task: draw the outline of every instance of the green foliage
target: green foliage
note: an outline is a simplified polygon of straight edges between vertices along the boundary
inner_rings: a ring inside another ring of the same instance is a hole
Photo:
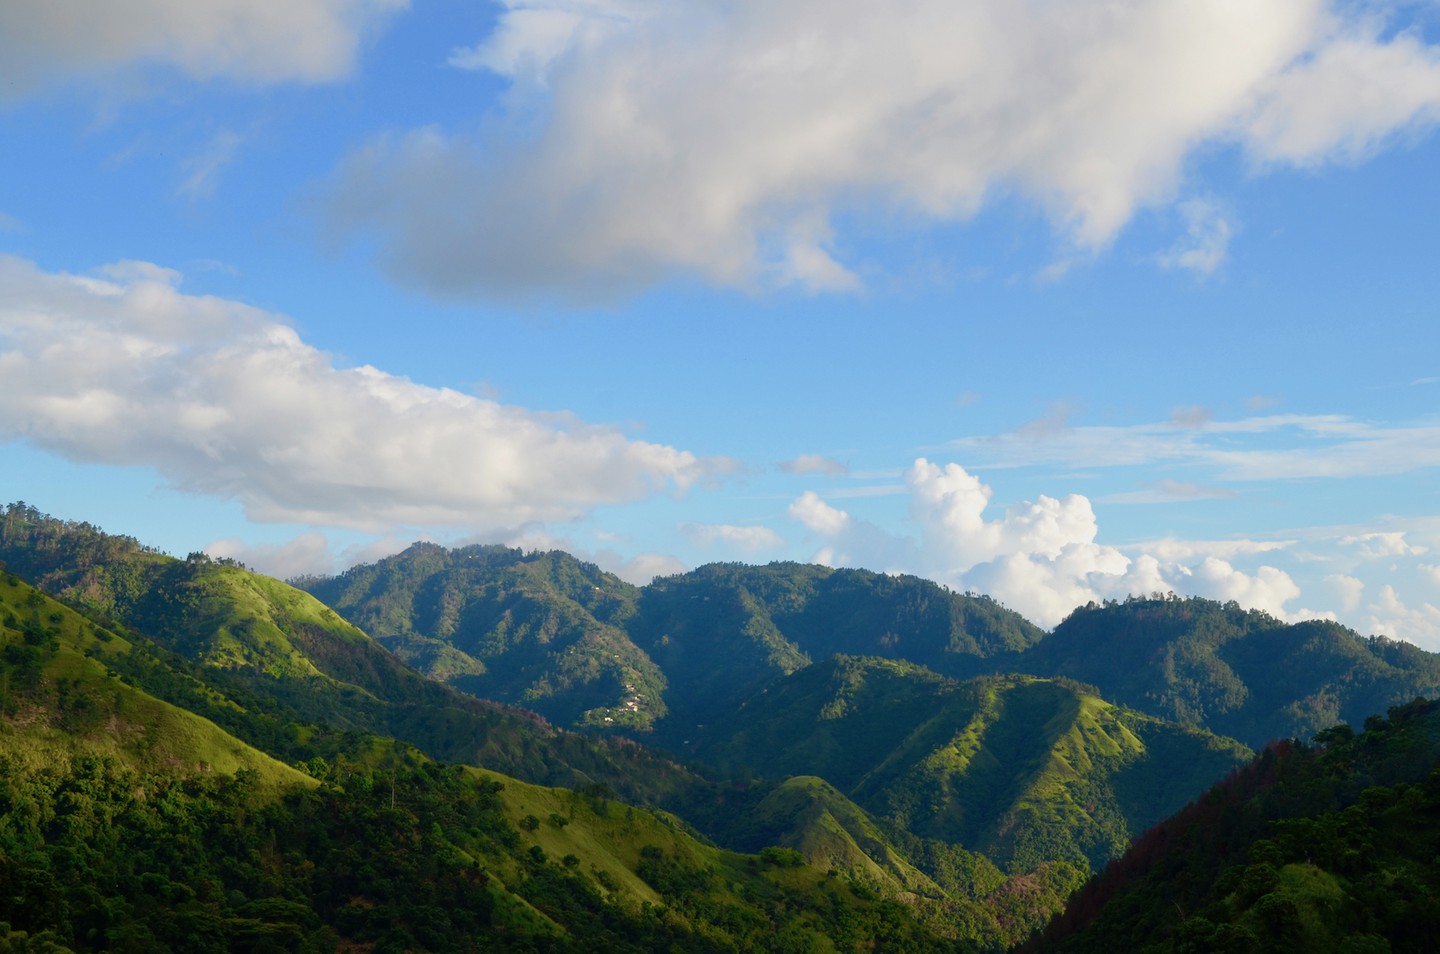
[[[1316,620],[1287,625],[1264,613],[1207,600],[1168,598],[1094,604],[1075,610],[1055,631],[1020,657],[1017,665],[1030,673],[1067,676],[1094,685],[1107,699],[1183,724],[1199,726],[1258,747],[1278,738],[1306,738],[1339,721],[1358,723],[1367,716],[1420,695],[1440,693],[1440,656],[1381,636],[1364,638],[1334,622]]]
[[[1078,894],[1063,917],[1052,924],[1034,949],[1074,951],[1198,951],[1223,950],[1430,951],[1440,930],[1440,705],[1418,701],[1369,720],[1364,734],[1324,731],[1325,747],[1277,746],[1140,840],[1129,853]]]

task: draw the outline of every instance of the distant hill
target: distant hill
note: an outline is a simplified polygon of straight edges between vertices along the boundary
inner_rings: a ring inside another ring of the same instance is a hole
[[[692,749],[696,758],[733,770],[743,768],[768,776],[819,775],[874,814],[912,835],[962,845],[1017,873],[1055,860],[1095,869],[1124,850],[1130,838],[1184,804],[1189,797],[1249,758],[1250,752],[1234,742],[1116,707],[1070,683],[1024,677],[983,677],[961,682],[897,661],[838,656],[794,673],[703,734]]]
[[[535,709],[563,725],[651,732],[663,745],[679,747],[697,726],[725,715],[768,682],[836,652],[904,658],[955,676],[987,671],[1042,638],[1043,631],[988,598],[956,594],[924,579],[791,563],[757,566],[715,564],[637,588],[561,552],[532,553],[501,547],[449,549],[418,543],[401,554],[329,579],[302,579],[297,583],[426,673],[471,693]]]
[[[357,567],[335,578],[298,580],[306,589],[425,674],[477,696],[531,708],[562,725],[646,729],[665,713],[663,672],[630,639],[624,627],[633,614],[639,590],[612,575],[561,552],[531,553],[498,546],[475,546],[452,550],[423,542],[375,564]]]
[[[1072,899],[1067,911],[1024,949],[1033,951],[1092,952],[1251,951],[1434,952],[1440,933],[1440,703],[1420,700],[1366,720],[1362,734],[1342,725],[1322,733],[1317,747],[1288,742],[1278,744],[1151,831]]]
[[[1095,686],[1107,699],[1184,724],[1200,726],[1258,747],[1278,738],[1308,739],[1315,733],[1341,721],[1358,725],[1368,716],[1421,695],[1440,695],[1440,655],[1385,637],[1364,638],[1337,623],[1317,620],[1287,625],[1264,613],[1204,599],[1138,599],[1079,608],[1018,659],[1016,667],[1036,675],[1069,677]]]

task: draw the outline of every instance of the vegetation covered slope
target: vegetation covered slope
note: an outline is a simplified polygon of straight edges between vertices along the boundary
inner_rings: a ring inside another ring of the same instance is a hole
[[[664,675],[629,638],[623,626],[633,613],[638,590],[612,575],[561,552],[531,553],[500,546],[473,546],[453,550],[420,542],[399,554],[328,579],[298,580],[305,588],[425,674],[473,694],[531,708],[559,724],[645,729],[664,713]]]
[[[1130,851],[1084,889],[1030,949],[1072,951],[1278,951],[1419,952],[1435,950],[1440,930],[1440,704],[1420,700],[1368,719],[1360,735],[1345,724],[1319,734],[1316,747],[1281,742],[1143,837]]]
[[[133,769],[161,766],[180,772],[219,773],[251,772],[264,787],[291,786],[307,781],[307,777],[227,733],[207,719],[143,692],[107,662],[131,655],[133,645],[7,573],[0,573],[0,726],[0,752],[17,765],[41,766],[67,764],[74,759],[104,757]]]
[[[1358,724],[1368,716],[1421,695],[1440,694],[1440,656],[1385,637],[1364,638],[1338,624],[1319,620],[1287,625],[1262,612],[1242,610],[1237,604],[1174,597],[1089,605],[1076,610],[1051,633],[1022,656],[1018,665],[1029,673],[1073,678],[1096,686],[1107,699],[1184,724],[1197,725],[1257,747],[1277,738],[1306,738],[1340,721]]]
[[[1064,861],[1088,870],[1122,851],[1132,836],[1181,806],[1187,798],[1244,761],[1250,753],[1238,744],[1111,705],[1072,683],[1023,677],[982,677],[960,683],[906,662],[839,656],[799,671],[746,704],[734,717],[707,729],[695,746],[695,756],[724,768],[751,770],[767,776],[818,775],[901,831],[978,851],[1016,872],[1028,871],[1045,862]]]
[[[150,551],[129,538],[108,536],[92,526],[56,520],[15,504],[0,522],[0,556],[17,575],[35,574],[34,583],[121,632],[137,650],[109,663],[151,694],[200,713],[263,750],[292,762],[352,749],[366,738],[399,740],[439,760],[487,766],[531,782],[569,786],[601,781],[633,801],[706,804],[708,785],[676,763],[622,739],[603,741],[556,729],[531,712],[487,702],[424,677],[305,592],[230,564],[213,562],[197,554],[183,561]]]
[[[308,590],[427,673],[477,695],[531,707],[562,724],[656,732],[660,743],[677,747],[698,726],[725,715],[773,679],[838,652],[904,658],[952,675],[983,671],[1042,638],[1041,630],[987,598],[956,594],[924,579],[791,563],[754,566],[715,564],[637,588],[562,553],[531,553],[500,547],[443,548],[419,543],[401,554],[332,578],[297,581]]]
[[[157,952],[510,951],[771,951],[872,949],[923,952],[967,949],[925,929],[902,907],[787,858],[736,855],[698,844],[664,816],[626,808],[594,795],[535,788],[487,773],[430,764],[381,772],[326,765],[323,784],[270,793],[257,788],[255,773],[197,775],[128,769],[111,760],[88,756],[63,766],[35,768],[0,755],[0,943],[5,950]]]

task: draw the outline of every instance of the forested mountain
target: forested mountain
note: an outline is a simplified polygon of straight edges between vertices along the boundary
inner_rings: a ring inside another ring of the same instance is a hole
[[[557,723],[576,726],[649,728],[666,711],[662,698],[666,680],[657,666],[631,641],[624,627],[634,612],[639,590],[615,577],[561,552],[527,554],[502,546],[474,546],[453,550],[422,542],[376,564],[357,567],[336,578],[296,581],[423,673],[473,694],[534,709]]]
[[[1234,742],[1116,707],[1068,682],[1021,677],[980,677],[962,682],[942,677],[910,663],[839,655],[795,673],[701,736],[693,751],[700,760],[775,777],[817,774],[875,815],[911,835],[965,846],[1013,872],[1030,871],[1044,863],[1064,861],[1085,873],[1121,853],[1135,835],[1182,806],[1188,798],[1248,759],[1251,753]]]
[[[1320,620],[1286,624],[1264,613],[1200,598],[1138,598],[1079,608],[1048,634],[986,597],[955,593],[918,578],[789,563],[756,566],[713,564],[637,588],[560,552],[524,554],[504,547],[445,548],[419,543],[403,554],[331,579],[302,581],[305,588],[432,676],[479,695],[533,708],[560,724],[629,730],[678,751],[704,726],[725,718],[772,681],[837,654],[900,659],[955,678],[1012,672],[1074,679],[1095,687],[1104,698],[1151,715],[1236,738],[1256,748],[1276,738],[1304,738],[1340,720],[1353,722],[1419,695],[1440,695],[1440,656],[1382,636],[1363,637],[1335,623]]]
[[[1017,667],[1037,675],[1070,677],[1096,686],[1107,699],[1184,724],[1200,726],[1258,747],[1278,738],[1306,739],[1337,722],[1361,723],[1366,717],[1421,695],[1440,695],[1440,655],[1381,636],[1365,638],[1335,623],[1321,620],[1285,624],[1264,613],[1207,600],[1170,598],[1131,600],[1079,608],[1017,661]]]
[[[8,564],[25,563],[63,590],[95,597],[87,617],[30,587],[14,571],[0,574],[0,951],[380,951],[803,950],[835,944],[915,951],[963,949],[953,929],[937,935],[899,905],[848,879],[838,881],[785,848],[747,857],[697,842],[683,822],[657,809],[620,804],[607,778],[648,794],[719,793],[717,788],[630,743],[599,744],[423,680],[304,594],[233,566],[174,560],[82,525],[62,525],[29,512],[4,524]],[[466,752],[471,761],[570,780],[567,789],[531,785],[495,772],[435,763],[422,749]],[[381,724],[409,731],[412,746],[375,731]],[[76,567],[60,556],[69,543],[89,562]],[[250,746],[213,718],[254,739]]]
[[[1287,741],[1276,745],[1149,833],[1074,898],[1068,910],[1026,949],[1035,951],[1094,952],[1325,951],[1418,953],[1435,951],[1440,940],[1440,704],[1420,700],[1366,720],[1362,734],[1343,724],[1320,734],[1315,747]]]
[[[565,725],[655,731],[662,744],[680,746],[696,726],[724,716],[774,679],[839,652],[910,660],[953,676],[991,670],[1043,636],[1039,628],[987,598],[956,594],[920,578],[788,563],[755,566],[715,564],[637,588],[561,552],[533,553],[493,546],[450,549],[418,543],[394,557],[326,579],[305,579],[296,582],[425,673],[483,697],[525,705]]]
[[[0,950],[246,950],[739,950],[1004,948],[1022,941],[1131,839],[1243,761],[1244,747],[1205,731],[1225,727],[1251,740],[1303,733],[1332,711],[1354,721],[1437,684],[1435,655],[1324,623],[1287,624],[1203,600],[1141,599],[1080,609],[1048,635],[994,602],[912,578],[792,564],[713,565],[637,588],[565,554],[425,545],[301,590],[198,553],[180,561],[126,539],[13,504],[0,518]],[[1090,887],[1050,939],[1128,949],[1117,929],[1151,944],[1265,934],[1281,900],[1293,901],[1303,936],[1358,943],[1338,920],[1316,935],[1292,869],[1278,863],[1264,893],[1221,882],[1216,894],[1162,900],[1198,919],[1180,934],[1109,899],[1150,894]],[[1422,763],[1434,738],[1373,721],[1357,742],[1334,729],[1312,774],[1345,790],[1316,812],[1352,811],[1356,786],[1419,781],[1393,769],[1405,744]],[[1379,884],[1410,870],[1389,833],[1431,810],[1417,788],[1373,798]],[[1268,783],[1237,789],[1238,844],[1276,816]],[[1242,844],[1240,860],[1178,874],[1189,891],[1228,866],[1256,864]],[[1261,778],[1289,745],[1231,778]],[[1368,896],[1340,871],[1336,891]],[[1091,929],[1095,910],[1125,927]]]

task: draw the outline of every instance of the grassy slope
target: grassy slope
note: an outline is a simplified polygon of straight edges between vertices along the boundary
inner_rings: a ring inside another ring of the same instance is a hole
[[[749,767],[767,776],[819,775],[873,812],[915,835],[959,844],[1023,871],[1044,861],[1061,859],[1089,868],[1122,850],[1129,838],[1179,806],[1193,793],[1238,764],[1248,754],[1239,745],[1115,707],[1070,685],[1025,677],[995,677],[959,682],[895,661],[839,657],[798,672],[753,700],[732,720],[710,728],[695,753],[724,767]]]
[[[22,665],[0,662],[0,681],[5,687],[5,719],[0,724],[0,749],[37,767],[82,755],[108,756],[136,770],[164,767],[177,773],[197,771],[231,774],[241,769],[254,770],[265,784],[275,787],[313,783],[311,779],[223,731],[211,721],[156,698],[128,684],[104,663],[106,658],[130,653],[130,644],[9,574],[0,575],[0,618],[18,625],[0,624],[0,637],[7,647],[27,647],[27,629],[40,665],[27,676]],[[45,638],[35,641],[36,626]]]

